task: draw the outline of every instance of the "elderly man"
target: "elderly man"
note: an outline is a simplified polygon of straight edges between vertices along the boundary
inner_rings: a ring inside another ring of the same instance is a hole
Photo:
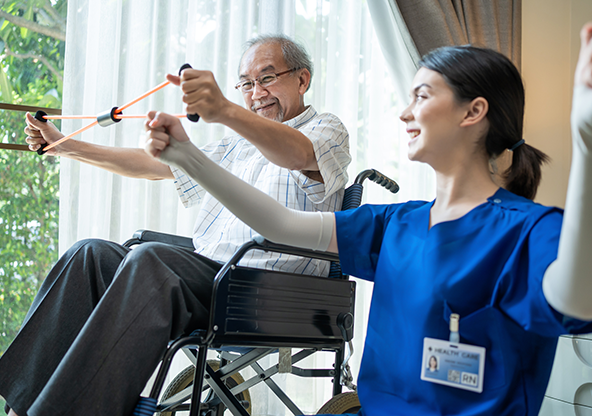
[[[213,277],[233,251],[252,236],[252,231],[183,173],[151,158],[141,149],[117,149],[70,140],[47,153],[71,158],[126,176],[151,179],[174,179],[182,201],[187,207],[202,200],[193,235],[195,251],[148,242],[131,251],[115,243],[99,240],[86,240],[77,243],[66,252],[48,275],[25,319],[20,333],[0,360],[0,393],[12,408],[9,414],[31,415],[130,414],[141,391],[158,362],[169,340],[206,324]],[[306,51],[285,36],[262,36],[249,42],[241,60],[237,88],[241,90],[247,109],[228,101],[222,94],[212,74],[205,71],[185,69],[180,77],[169,75],[168,79],[182,88],[188,114],[198,113],[204,121],[224,124],[238,133],[206,146],[203,150],[212,160],[271,196],[287,207],[310,211],[339,209],[350,160],[347,131],[338,118],[330,114],[318,114],[312,107],[304,105],[303,96],[310,85],[312,65]],[[323,275],[327,272],[325,263],[304,261],[296,257],[254,253],[244,264],[249,266]],[[53,143],[62,136],[52,124],[40,122],[27,114],[27,141],[34,151],[43,143]]]

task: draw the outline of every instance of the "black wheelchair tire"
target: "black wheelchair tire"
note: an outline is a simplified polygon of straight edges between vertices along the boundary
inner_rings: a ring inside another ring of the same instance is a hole
[[[194,377],[195,367],[191,364],[177,375],[166,388],[162,396],[161,400],[165,400],[171,397],[177,393],[192,385]],[[238,373],[236,373],[226,380],[226,385],[231,388],[244,382],[244,378]],[[236,396],[239,401],[248,403],[247,412],[251,415],[251,399],[249,391],[245,390]],[[208,360],[207,363],[216,372],[219,368],[219,361],[215,360]],[[156,413],[156,416],[174,416],[177,412],[167,412]]]
[[[333,397],[322,406],[316,414],[345,414],[347,413],[354,414],[358,413],[361,408],[361,405],[358,398],[357,393],[353,392],[347,392],[338,394]]]

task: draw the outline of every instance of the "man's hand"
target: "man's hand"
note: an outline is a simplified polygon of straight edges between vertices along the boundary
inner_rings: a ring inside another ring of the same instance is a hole
[[[172,83],[181,87],[183,94],[183,102],[186,103],[186,114],[198,114],[205,121],[209,123],[214,122],[221,123],[226,116],[226,112],[234,105],[231,101],[227,100],[222,93],[211,71],[204,71],[192,69],[186,69],[182,71],[181,76],[167,75],[167,80]]]
[[[588,88],[592,88],[592,22],[585,24],[580,33],[581,39],[581,47],[578,62],[576,68],[574,83],[578,85],[582,84],[587,86]]]
[[[27,112],[26,117],[26,123],[27,125],[24,130],[27,135],[25,140],[29,146],[29,150],[36,151],[44,144],[50,144],[60,139],[65,136],[49,121],[43,122],[35,119],[33,115]],[[56,156],[61,145],[47,151],[46,155]]]
[[[178,142],[185,142],[190,140],[178,118],[162,112],[151,111],[147,115],[148,119],[145,123],[147,134],[145,148],[146,153],[153,157],[158,159],[163,151],[170,143],[170,136],[174,137]]]

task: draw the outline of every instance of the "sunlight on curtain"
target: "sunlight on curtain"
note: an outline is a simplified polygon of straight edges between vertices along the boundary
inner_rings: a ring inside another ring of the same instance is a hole
[[[372,167],[397,180],[402,188],[398,195],[393,195],[372,183],[367,183],[365,200],[374,203],[388,203],[420,198],[432,198],[433,177],[425,167],[410,164],[407,158],[407,136],[398,115],[407,98],[398,96],[380,50],[365,1],[311,0],[208,1],[186,0],[114,0],[95,2],[88,0],[70,0],[69,6],[63,114],[95,114],[126,103],[163,81],[166,73],[176,73],[183,63],[213,71],[223,93],[231,100],[242,104],[242,97],[234,88],[243,43],[254,35],[266,33],[285,33],[303,44],[311,54],[316,69],[311,88],[304,100],[321,112],[332,112],[341,119],[349,130],[353,161],[349,171],[350,184],[360,170]],[[135,230],[145,228],[190,236],[196,211],[183,208],[171,181],[154,182],[121,177],[65,158],[61,162],[60,247],[61,253],[80,238],[95,237],[121,242],[130,237]],[[280,375],[274,378],[305,413],[314,413],[332,395],[329,380],[312,381],[289,375]],[[117,147],[136,147],[143,138],[143,121],[125,120],[108,128],[96,127],[81,135],[79,140]],[[180,90],[171,84],[149,98],[130,107],[124,114],[142,114],[151,109],[174,113],[183,113]],[[355,353],[351,363],[356,377],[363,348],[364,330],[372,287],[368,282],[358,282],[356,313]],[[183,122],[197,146],[219,139],[231,132],[222,125]],[[284,408],[262,387],[252,388],[253,414],[283,414]],[[330,366],[329,354],[325,357],[305,362],[303,368]],[[62,131],[68,133],[90,122],[64,121]]]

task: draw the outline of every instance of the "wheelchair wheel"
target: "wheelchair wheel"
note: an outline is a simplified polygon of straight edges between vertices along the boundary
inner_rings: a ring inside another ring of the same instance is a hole
[[[353,414],[358,413],[361,408],[361,405],[358,398],[357,393],[353,392],[347,392],[345,393],[341,393],[333,397],[326,403],[320,408],[317,414]]]
[[[171,397],[177,393],[192,385],[194,377],[195,367],[191,364],[175,377],[172,382],[168,385],[163,394],[161,400],[165,400]],[[227,387],[232,388],[244,382],[244,378],[238,372],[229,377],[225,382]],[[244,404],[249,404],[245,408],[250,415],[251,411],[251,399],[249,391],[246,390],[236,395],[237,399]],[[215,360],[208,360],[207,363],[216,372],[219,368],[219,361]],[[157,416],[173,416],[177,413],[173,411],[174,412],[167,412],[157,413]],[[222,403],[221,408],[220,416],[223,412],[224,406]],[[206,401],[212,396],[211,390]]]

